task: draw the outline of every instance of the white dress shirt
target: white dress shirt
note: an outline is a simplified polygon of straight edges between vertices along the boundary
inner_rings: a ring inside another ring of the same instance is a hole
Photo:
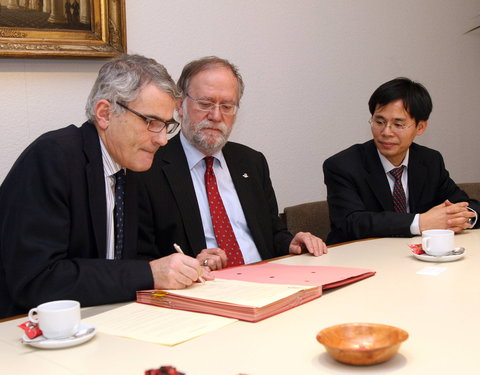
[[[225,160],[221,151],[213,155],[214,159],[213,167],[217,182],[219,192],[246,264],[261,261],[260,255],[253,240],[244,215],[243,210]],[[206,168],[204,159],[205,155],[189,143],[182,133],[180,133],[180,138],[187,160],[192,179],[199,208],[206,241],[207,248],[217,248],[218,246],[215,236],[212,223],[206,190],[204,177]]]

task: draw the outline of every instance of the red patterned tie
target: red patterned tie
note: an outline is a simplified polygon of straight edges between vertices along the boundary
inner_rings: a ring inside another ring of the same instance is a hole
[[[394,177],[395,181],[393,190],[393,194],[394,211],[396,212],[407,213],[406,198],[405,194],[401,180],[403,170],[405,166],[401,166],[388,172]]]
[[[235,266],[244,264],[244,260],[229,219],[219,192],[215,175],[213,169],[214,158],[210,156],[204,158],[206,163],[205,180],[206,188],[212,221],[214,231],[218,246],[226,252],[227,258],[227,267]]]

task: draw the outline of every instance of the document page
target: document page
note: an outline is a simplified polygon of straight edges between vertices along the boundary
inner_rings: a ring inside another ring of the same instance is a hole
[[[139,303],[131,303],[123,306],[85,319],[85,322],[95,326],[99,332],[143,341],[172,346],[199,336],[237,321],[236,319],[227,318],[214,315],[178,310],[174,310],[160,307],[147,305]]]
[[[197,283],[183,290],[172,290],[166,291],[170,294],[212,301],[216,301],[240,305],[255,307],[262,307],[294,294],[300,291],[312,288],[312,286],[288,285],[257,283],[235,280],[216,279],[212,281],[208,281],[204,284]]]

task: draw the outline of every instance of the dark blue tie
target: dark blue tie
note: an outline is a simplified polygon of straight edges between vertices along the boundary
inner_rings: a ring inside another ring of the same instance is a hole
[[[121,259],[124,245],[124,205],[125,185],[126,179],[124,170],[123,168],[115,174],[115,206],[114,210],[115,242],[115,259]]]

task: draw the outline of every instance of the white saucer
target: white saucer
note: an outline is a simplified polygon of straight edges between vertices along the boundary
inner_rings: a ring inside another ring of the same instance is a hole
[[[423,261],[439,263],[442,262],[449,262],[458,260],[464,257],[466,253],[466,249],[462,254],[455,255],[437,256],[435,256],[429,255],[425,253],[426,254],[417,254],[413,253],[412,255],[416,258]]]
[[[33,339],[28,338],[24,333],[22,340],[25,344],[35,347],[43,349],[51,349],[66,348],[74,346],[79,345],[91,339],[96,333],[96,329],[94,326],[84,323],[80,323],[79,331],[82,330],[86,330],[90,328],[94,328],[94,331],[88,334],[78,337],[72,337],[61,339],[47,339],[45,340],[43,336],[39,336]],[[36,341],[38,340],[44,340],[42,341]]]

